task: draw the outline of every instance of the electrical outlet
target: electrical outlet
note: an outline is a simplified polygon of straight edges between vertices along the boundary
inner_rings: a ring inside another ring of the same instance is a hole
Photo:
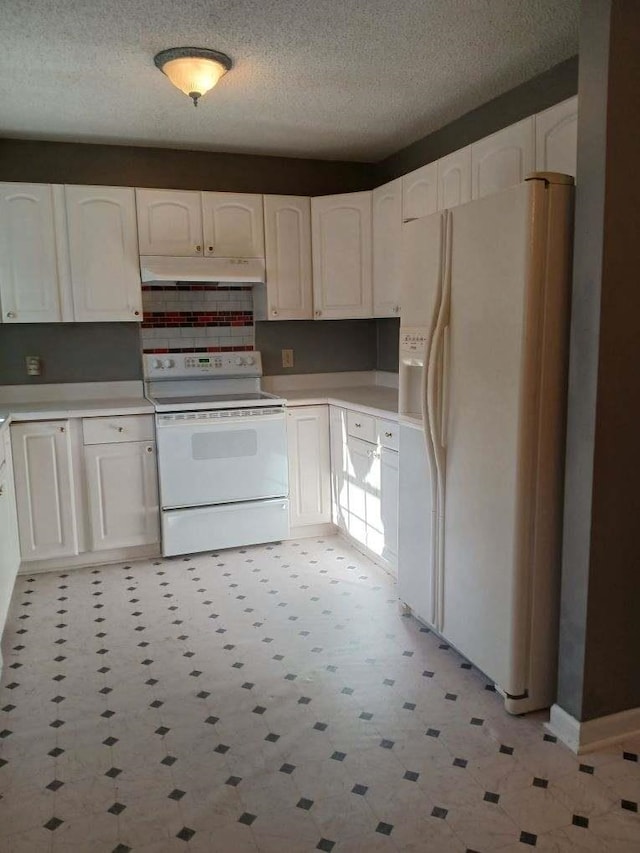
[[[282,355],[282,366],[286,368],[292,368],[294,365],[294,353],[293,349],[282,349],[281,353]]]
[[[40,376],[42,371],[41,370],[41,360],[39,356],[26,356],[25,359],[26,371],[28,376]]]

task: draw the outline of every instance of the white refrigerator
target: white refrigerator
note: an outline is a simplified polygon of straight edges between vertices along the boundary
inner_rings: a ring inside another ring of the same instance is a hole
[[[491,679],[504,697],[507,711],[518,714],[549,706],[555,700],[563,464],[572,234],[573,178],[553,173],[536,173],[523,183],[500,193],[403,225],[402,312],[400,342],[400,423],[398,589],[401,601]]]

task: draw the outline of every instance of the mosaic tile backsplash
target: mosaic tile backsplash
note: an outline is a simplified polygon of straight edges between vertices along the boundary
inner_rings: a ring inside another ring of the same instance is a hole
[[[175,284],[143,284],[143,306],[144,316],[141,328],[143,351],[147,353],[185,353],[198,351],[217,352],[225,350],[240,351],[253,349],[255,344],[252,289],[251,285],[233,287],[206,283],[192,284],[179,283]]]

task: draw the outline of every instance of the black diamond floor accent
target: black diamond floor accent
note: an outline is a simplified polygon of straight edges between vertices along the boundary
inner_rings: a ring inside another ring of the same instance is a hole
[[[306,798],[302,798],[297,802],[296,806],[301,809],[308,811],[313,806],[313,800],[311,800]]]
[[[245,812],[238,818],[238,822],[250,826],[256,819],[256,815],[246,812]]]
[[[211,725],[215,725],[219,720],[219,718],[214,716],[209,716],[205,721],[205,723],[207,723]]]
[[[176,837],[186,842],[188,842],[193,838],[196,833],[193,829],[184,826],[176,835]]]
[[[387,836],[391,835],[393,829],[393,825],[383,822],[379,822],[376,828],[376,832]]]
[[[526,844],[532,846],[536,846],[537,842],[537,835],[524,831],[522,831],[519,839],[521,844]]]
[[[420,775],[418,772],[412,771],[406,771],[403,777],[404,779],[409,781],[416,782],[418,779]]]
[[[113,850],[112,853],[131,853],[132,849],[126,845],[122,844],[118,844]]]
[[[234,776],[230,776],[225,782],[225,784],[233,787],[237,787],[243,779],[240,777]]]
[[[325,731],[327,728],[327,724],[322,722],[316,722],[313,727],[316,730],[321,731]]]
[[[533,782],[533,786],[546,789],[548,786],[548,780],[543,778],[538,777],[534,777]]]
[[[360,784],[356,784],[351,790],[352,793],[362,796],[364,796],[368,790],[368,786]]]
[[[63,821],[55,816],[48,821],[44,824],[44,828],[45,828],[51,831],[54,831],[62,825]]]
[[[500,753],[508,755],[512,755],[514,751],[514,748],[510,746],[502,745],[501,745],[499,749]]]
[[[253,709],[252,713],[254,713],[260,715],[264,714],[266,710],[266,708],[262,706],[257,706]]]
[[[406,710],[414,711],[416,707],[416,703],[405,702],[403,705],[403,709]]]
[[[123,804],[116,801],[107,811],[112,814],[117,815],[121,814],[127,807]]]
[[[50,727],[57,728],[62,727],[65,723],[63,720],[57,719],[49,723]]]
[[[118,768],[114,767],[113,767],[106,771],[105,775],[111,778],[115,778],[122,773],[122,770]]]
[[[298,700],[298,704],[306,705],[310,703],[311,699],[308,697],[302,697]]]
[[[278,735],[274,733],[269,733],[265,738],[264,740],[268,742],[275,743],[280,739],[280,735]]]
[[[289,763],[284,763],[279,769],[280,772],[284,773],[289,775],[293,773],[295,769],[295,765],[287,764]]]
[[[219,744],[213,751],[219,754],[224,754],[229,751],[230,747],[224,744]]]
[[[578,827],[584,828],[588,828],[589,824],[589,819],[585,816],[574,814],[572,817],[572,824]]]
[[[492,792],[487,791],[484,795],[484,801],[496,804],[498,803],[500,798],[499,794]]]
[[[335,842],[329,839],[321,838],[317,845],[316,844],[316,849],[321,851],[325,851],[325,853],[330,853],[335,846]]]
[[[54,792],[64,785],[65,784],[61,781],[56,779],[53,779],[46,787],[46,788]]]
[[[638,762],[638,754],[625,751],[624,753],[623,751],[623,759],[634,762]]]
[[[435,806],[431,812],[431,816],[442,819],[445,819],[448,813],[447,809],[441,807]]]
[[[160,708],[163,704],[164,703],[160,700],[154,700],[154,701],[150,703],[150,707],[156,709]]]
[[[164,726],[160,726],[159,728],[155,730],[155,733],[161,736],[163,736],[167,734],[170,730],[170,729]]]
[[[439,737],[440,733],[440,731],[436,729],[430,728],[426,731],[426,735],[430,737],[437,738]]]
[[[386,739],[382,739],[379,744],[379,746],[383,748],[388,750],[392,749],[394,745],[394,741]]]
[[[176,764],[177,759],[176,757],[169,755],[166,756],[166,757],[162,759],[160,763],[166,766],[172,766],[175,762]]]
[[[331,758],[337,761],[342,762],[346,756],[346,753],[345,753],[338,751],[334,751],[334,752],[331,756]]]
[[[62,754],[64,753],[64,749],[57,747],[54,748],[48,752],[48,755],[52,757],[57,757]]]
[[[210,693],[206,691],[201,691],[197,694],[197,698],[205,699],[209,697]]]
[[[470,724],[476,726],[482,726],[484,722],[484,720],[480,718],[472,717],[470,721]]]
[[[636,802],[623,799],[621,802],[621,807],[622,809],[636,813],[638,812],[638,803]]]
[[[453,762],[453,766],[455,766],[461,768],[466,768],[467,764],[468,764],[467,760],[460,758],[456,757]]]
[[[593,766],[585,764],[580,764],[579,769],[579,771],[593,776],[595,768]]]
[[[110,747],[114,745],[118,742],[118,738],[117,738],[110,736],[111,737],[107,737],[104,741],[102,741],[103,745]]]
[[[185,796],[185,792],[177,788],[172,790],[168,797],[173,800],[178,801],[184,796]]]

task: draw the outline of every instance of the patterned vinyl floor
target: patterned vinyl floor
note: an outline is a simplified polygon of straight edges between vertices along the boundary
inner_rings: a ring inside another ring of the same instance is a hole
[[[438,638],[398,608],[392,579],[337,536],[121,566],[19,577],[3,642],[4,668],[0,693],[0,852],[5,853],[63,853],[280,852],[477,851],[588,851],[624,853],[640,850],[640,741],[578,758],[543,731],[544,714],[510,718],[485,678]]]

